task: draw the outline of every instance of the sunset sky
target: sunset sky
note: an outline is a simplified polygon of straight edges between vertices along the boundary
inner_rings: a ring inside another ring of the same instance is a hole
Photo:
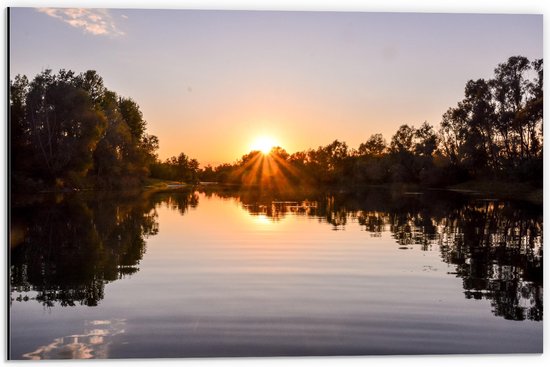
[[[50,9],[12,8],[10,18],[10,79],[20,73],[31,77],[46,69],[98,70],[108,88],[135,100],[140,106],[148,125],[148,132],[160,139],[159,157],[163,159],[183,152],[205,165],[232,162],[252,149],[258,136],[271,139],[291,153],[328,144],[337,138],[355,149],[373,133],[382,133],[388,141],[399,126],[406,123],[418,126],[425,121],[437,126],[443,113],[462,98],[465,83],[470,79],[490,78],[497,64],[514,55],[522,55],[532,59],[543,57],[543,20],[541,15],[523,15],[303,12],[94,9]]]

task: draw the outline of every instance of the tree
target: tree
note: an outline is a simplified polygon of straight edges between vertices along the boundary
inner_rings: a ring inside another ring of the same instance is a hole
[[[78,180],[86,175],[92,166],[92,154],[106,126],[106,121],[102,111],[96,110],[93,102],[85,91],[77,87],[70,75],[61,72],[59,76],[52,75],[50,69],[40,74],[31,82],[26,101],[30,140],[33,146],[35,162],[45,177],[50,181],[67,179]]]
[[[391,152],[396,153],[411,153],[413,149],[413,140],[415,131],[413,126],[412,127],[405,124],[400,126],[396,133],[393,135],[390,144],[390,148]]]
[[[380,156],[384,153],[387,148],[387,144],[385,140],[381,134],[373,134],[365,143],[361,143],[358,150],[359,155]]]
[[[466,168],[473,177],[479,174],[504,174],[522,179],[541,177],[542,171],[542,85],[543,65],[542,60],[531,61],[521,56],[512,56],[504,63],[499,64],[495,69],[493,78],[488,80],[481,79],[468,81],[465,88],[465,98],[444,114],[439,134],[442,150],[448,157],[452,165]],[[529,78],[534,73],[535,77]]]
[[[107,128],[94,153],[95,173],[97,179],[103,186],[110,187],[117,186],[122,177],[127,176],[127,152],[132,144],[130,129],[123,119],[118,106],[118,96],[113,92],[108,91],[104,94],[101,102],[101,106],[105,114],[107,121]]]
[[[191,159],[183,152],[176,156],[170,157],[164,162],[155,161],[151,166],[151,173],[152,177],[189,183],[197,183],[200,175],[199,162],[195,159]],[[156,140],[156,136],[152,138],[153,142]]]
[[[438,139],[433,127],[426,122],[424,122],[418,129],[414,130],[414,135],[415,141],[414,148],[414,152],[417,156],[426,157],[431,159],[433,154],[437,147],[438,143]]]
[[[14,173],[20,176],[20,172],[29,171],[30,159],[32,152],[32,148],[28,137],[29,127],[26,118],[26,95],[28,94],[29,84],[27,77],[23,76],[17,75],[14,81],[10,81],[10,126],[11,144],[10,148],[11,158],[11,166]]]
[[[135,141],[140,141],[144,135],[146,127],[146,123],[140,110],[138,105],[130,98],[119,98],[118,104],[122,117],[128,126],[130,130],[132,136]]]
[[[30,84],[25,76],[17,76],[10,84],[10,113],[12,166],[15,178],[23,185],[32,186],[28,181],[43,182],[46,187],[56,186],[61,187],[123,186],[139,184],[149,173],[149,167],[156,158],[155,152],[158,148],[158,139],[145,133],[146,124],[138,105],[130,99],[122,98],[104,87],[102,78],[93,70],[76,75],[73,71],[61,69],[56,75],[50,69],[36,75]]]

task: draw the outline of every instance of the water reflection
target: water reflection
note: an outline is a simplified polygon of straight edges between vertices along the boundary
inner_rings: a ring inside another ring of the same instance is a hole
[[[197,205],[197,195],[192,192],[181,192],[177,195],[147,194],[138,196],[105,194],[84,195],[80,194],[45,197],[40,200],[30,199],[17,199],[12,207],[12,232],[19,235],[11,237],[10,275],[11,301],[21,301],[36,300],[49,308],[57,304],[64,306],[86,305],[95,306],[104,298],[104,284],[133,274],[139,270],[139,263],[146,251],[146,237],[157,234],[159,227],[155,207],[162,202],[179,211],[183,215],[190,205]]]
[[[446,192],[398,193],[387,190],[373,190],[356,194],[330,193],[304,193],[275,197],[265,192],[237,192],[230,189],[208,188],[202,195],[238,201],[244,210],[258,218],[263,226],[289,215],[303,216],[326,224],[335,230],[344,230],[348,226],[360,226],[368,237],[380,237],[385,232],[391,233],[398,249],[438,250],[444,262],[453,266],[452,275],[462,278],[465,297],[471,299],[489,299],[495,316],[513,320],[543,320],[542,207],[494,200],[483,200]],[[11,301],[25,301],[33,299],[47,306],[97,305],[103,299],[104,284],[132,274],[139,270],[139,263],[146,251],[146,238],[159,232],[156,208],[161,204],[183,215],[200,204],[197,192],[181,191],[175,192],[148,193],[137,196],[101,196],[71,195],[34,202],[17,202],[12,209],[11,294]]]
[[[357,194],[336,194],[314,195],[305,201],[272,198],[264,193],[235,194],[246,210],[253,214],[260,214],[277,221],[289,214],[308,216],[330,224],[334,230],[344,229],[351,222],[359,225],[373,237],[379,237],[383,232],[390,231],[400,249],[410,249],[416,246],[425,251],[437,246],[444,262],[455,266],[454,275],[463,279],[464,295],[470,299],[490,299],[494,315],[511,320],[528,320],[541,321],[543,317],[543,283],[542,208],[533,205],[507,202],[490,199],[473,199],[457,193],[433,192],[406,194],[385,190],[373,190]],[[217,195],[228,197],[232,193],[225,192]]]
[[[82,334],[78,334],[65,336],[54,339],[52,343],[42,346],[31,352],[23,354],[23,358],[32,360],[53,359],[84,359],[99,358],[104,359],[109,357],[109,346],[114,336],[124,333],[125,319],[116,319],[114,320],[94,320],[85,322],[85,329]]]

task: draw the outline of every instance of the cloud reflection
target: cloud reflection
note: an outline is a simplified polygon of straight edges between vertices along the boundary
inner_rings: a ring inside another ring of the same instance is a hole
[[[96,358],[103,359],[109,357],[109,347],[114,336],[124,333],[125,319],[115,319],[113,320],[97,320],[87,321],[84,333],[82,334],[65,336],[57,338],[50,344],[38,347],[35,351],[23,354],[23,358],[32,360],[53,359],[89,359]]]

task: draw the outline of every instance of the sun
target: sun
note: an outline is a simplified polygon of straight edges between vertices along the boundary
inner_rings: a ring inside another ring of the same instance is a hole
[[[278,144],[277,143],[275,139],[269,136],[258,136],[254,141],[251,147],[253,149],[251,150],[256,150],[261,151],[264,155],[270,153],[273,147],[274,147]]]

